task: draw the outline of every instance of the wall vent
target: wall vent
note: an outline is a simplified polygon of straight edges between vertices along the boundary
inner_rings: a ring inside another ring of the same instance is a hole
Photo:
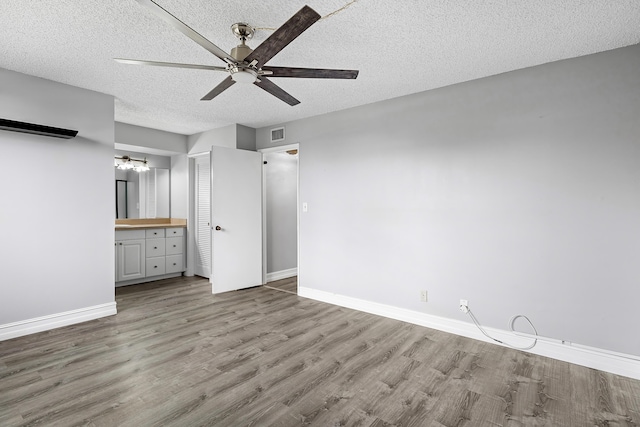
[[[281,128],[277,128],[271,129],[271,141],[272,143],[276,142],[280,142],[285,140],[285,128],[283,127],[279,127]]]

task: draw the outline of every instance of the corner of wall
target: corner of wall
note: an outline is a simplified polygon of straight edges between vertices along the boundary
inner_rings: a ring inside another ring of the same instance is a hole
[[[252,151],[256,151],[256,130],[257,129],[237,124],[236,125],[236,148],[246,150]]]

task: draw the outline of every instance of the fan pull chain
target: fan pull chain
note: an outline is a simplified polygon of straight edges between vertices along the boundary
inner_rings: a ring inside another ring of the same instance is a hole
[[[359,1],[360,0],[350,0],[350,1],[346,3],[346,4],[332,12],[331,12],[326,15],[321,17],[319,20],[323,20],[333,16],[343,11],[349,7],[353,4]],[[270,31],[274,31],[278,28],[266,27],[254,27],[256,31],[257,30]]]

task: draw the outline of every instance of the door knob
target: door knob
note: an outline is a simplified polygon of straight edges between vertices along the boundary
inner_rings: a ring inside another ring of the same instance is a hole
[[[219,226],[216,226],[215,229],[216,231],[220,231],[223,229]]]

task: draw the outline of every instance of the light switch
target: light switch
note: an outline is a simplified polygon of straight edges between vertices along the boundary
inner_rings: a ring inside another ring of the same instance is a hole
[[[305,202],[303,202],[302,206],[302,210],[303,212],[307,212],[308,210],[308,204]]]

